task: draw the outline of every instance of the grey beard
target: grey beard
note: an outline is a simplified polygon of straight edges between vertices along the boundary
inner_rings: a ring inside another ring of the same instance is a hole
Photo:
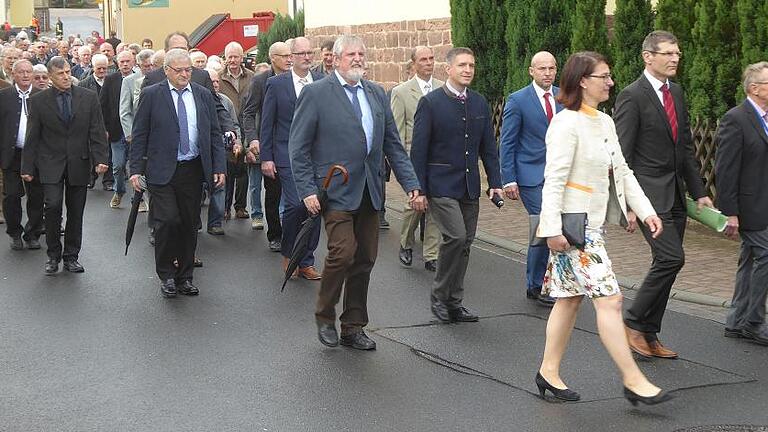
[[[365,71],[362,68],[358,69],[351,69],[345,73],[344,79],[345,78],[354,81],[359,81],[363,78],[364,72]]]

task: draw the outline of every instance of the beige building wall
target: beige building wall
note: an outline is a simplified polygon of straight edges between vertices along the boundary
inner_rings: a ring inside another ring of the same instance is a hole
[[[28,27],[34,11],[34,0],[11,0],[7,18],[12,26]]]
[[[162,8],[158,7],[132,8],[128,7],[128,0],[104,0],[105,10],[111,11],[112,18],[105,17],[106,35],[110,29],[118,30],[118,35],[123,41],[139,42],[146,37],[152,38],[156,48],[162,48],[164,39],[168,33],[178,30],[188,34],[195,30],[200,24],[212,15],[222,13],[229,13],[232,18],[250,18],[254,12],[271,11],[284,14],[288,12],[285,0],[169,0],[169,7]]]

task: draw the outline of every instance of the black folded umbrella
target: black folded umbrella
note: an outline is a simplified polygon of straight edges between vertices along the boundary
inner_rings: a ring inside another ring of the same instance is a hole
[[[142,187],[142,191],[136,192],[134,194],[131,208],[126,229],[126,234],[125,241],[126,245],[125,250],[125,254],[127,257],[128,248],[130,244],[135,228],[136,221],[138,213],[139,206],[142,200],[144,191],[146,188],[146,181],[143,175],[140,179],[140,186]]]
[[[287,282],[290,278],[307,252],[309,240],[313,229],[320,219],[320,213],[316,215],[311,215],[302,223],[302,227],[297,235],[291,252],[291,256],[285,272],[284,280],[281,289],[281,293],[284,289]],[[332,179],[337,171],[341,173],[343,177],[342,185],[347,183],[349,179],[348,172],[342,165],[333,165],[329,170],[326,176],[321,189],[318,195],[318,199],[322,208],[327,204],[327,190],[329,187]]]

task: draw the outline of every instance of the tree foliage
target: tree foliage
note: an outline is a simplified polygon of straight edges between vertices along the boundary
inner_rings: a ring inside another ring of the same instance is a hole
[[[619,91],[637,78],[644,68],[641,52],[642,43],[647,34],[653,30],[653,15],[650,0],[617,0],[613,27],[614,33],[611,48],[613,63],[612,69],[615,85],[615,92]]]
[[[259,39],[257,47],[257,53],[256,62],[268,62],[268,54],[269,48],[273,43],[304,35],[304,9],[297,11],[294,18],[288,15],[277,14],[268,31],[259,33]]]
[[[674,34],[677,38],[679,42],[679,47],[685,56],[680,60],[676,81],[680,83],[688,94],[690,94],[690,85],[687,70],[691,65],[693,57],[692,37],[694,24],[696,20],[696,12],[695,5],[698,0],[659,0],[656,7],[655,29],[668,31]]]
[[[608,49],[608,41],[605,12],[606,8],[606,0],[576,0],[572,23],[571,52],[585,51],[594,51],[604,55],[610,58],[610,53]]]

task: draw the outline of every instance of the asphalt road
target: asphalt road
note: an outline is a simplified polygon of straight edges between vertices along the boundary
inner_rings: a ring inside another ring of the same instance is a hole
[[[671,431],[695,426],[721,424],[767,425],[768,348],[722,337],[722,325],[706,316],[669,312],[663,341],[681,353],[680,360],[643,361],[640,367],[663,388],[676,389],[676,400],[657,407],[632,407],[621,395],[621,382],[597,336],[593,311],[587,302],[580,315],[562,372],[567,382],[584,396],[582,403],[552,404],[538,399],[533,381],[541,354],[547,311],[528,302],[523,295],[523,265],[514,257],[483,243],[473,249],[466,283],[466,304],[483,317],[477,324],[435,325],[428,309],[430,277],[416,256],[414,269],[401,269],[396,258],[399,219],[390,214],[393,230],[382,232],[379,259],[373,273],[369,298],[371,322],[369,333],[379,346],[374,353],[322,346],[317,340],[313,316],[316,282],[294,281],[280,294],[280,256],[268,251],[264,231],[251,231],[247,220],[229,221],[224,238],[200,234],[199,253],[206,265],[194,274],[200,297],[168,299],[160,298],[143,215],[128,257],[123,256],[124,224],[129,210],[108,210],[108,192],[89,192],[83,253],[84,274],[43,275],[44,251],[12,252],[5,244],[0,249],[0,431],[584,431]]]

